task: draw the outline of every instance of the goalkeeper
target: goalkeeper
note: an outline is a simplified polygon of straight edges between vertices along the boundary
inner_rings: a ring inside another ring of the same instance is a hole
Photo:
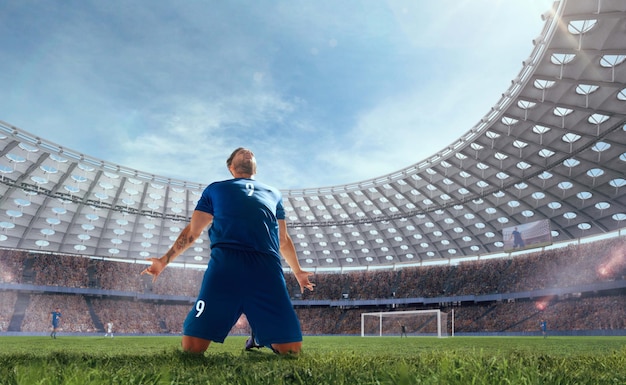
[[[234,179],[211,183],[204,191],[192,215],[190,223],[184,228],[171,248],[160,258],[148,258],[153,263],[140,274],[151,274],[154,281],[168,264],[190,247],[208,225],[211,244],[211,254],[198,297],[183,325],[182,349],[194,353],[204,353],[212,341],[222,343],[241,314],[245,313],[258,343],[280,354],[298,353],[301,349],[302,337],[300,324],[292,305],[286,286],[281,263],[281,254],[293,271],[302,291],[306,288],[312,291],[314,286],[309,280],[311,273],[303,271],[299,264],[293,242],[287,231],[282,195],[278,190],[255,180],[256,160],[252,151],[238,147],[225,162]]]

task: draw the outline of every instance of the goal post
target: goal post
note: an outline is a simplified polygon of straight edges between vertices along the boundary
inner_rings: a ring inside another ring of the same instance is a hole
[[[438,309],[430,310],[395,311],[383,312],[367,312],[361,314],[361,337],[376,336],[428,336],[445,337],[449,335],[447,326],[448,314]]]

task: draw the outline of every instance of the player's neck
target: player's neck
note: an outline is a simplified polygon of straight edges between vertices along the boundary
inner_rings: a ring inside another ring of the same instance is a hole
[[[233,173],[233,177],[237,179],[241,178],[246,179],[254,179],[254,177],[252,174],[244,173]]]

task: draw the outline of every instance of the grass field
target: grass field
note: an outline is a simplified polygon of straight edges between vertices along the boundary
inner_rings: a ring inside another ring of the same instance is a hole
[[[303,352],[297,357],[280,357],[265,349],[247,352],[242,348],[246,337],[229,337],[224,344],[213,344],[204,356],[192,356],[181,352],[179,337],[117,337],[111,340],[100,337],[60,337],[55,340],[48,337],[0,337],[0,385],[15,384],[243,384],[330,384],[334,385],[381,384],[626,384],[626,337],[469,337],[438,338],[420,337],[405,338],[393,337],[372,338],[350,337],[305,337]]]

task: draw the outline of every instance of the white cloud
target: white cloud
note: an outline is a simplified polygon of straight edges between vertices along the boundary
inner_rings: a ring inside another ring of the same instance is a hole
[[[271,134],[271,125],[285,119],[297,107],[274,94],[261,91],[235,95],[209,102],[183,99],[172,101],[173,107],[171,112],[160,113],[144,118],[155,125],[153,129],[138,132],[136,136],[127,138],[123,143],[118,154],[122,163],[136,169],[143,170],[159,175],[164,175],[181,179],[190,179],[195,182],[208,182],[212,179],[229,176],[223,164],[226,158],[235,147],[246,146],[255,149],[266,145],[265,137]],[[126,135],[121,128],[119,136]]]

